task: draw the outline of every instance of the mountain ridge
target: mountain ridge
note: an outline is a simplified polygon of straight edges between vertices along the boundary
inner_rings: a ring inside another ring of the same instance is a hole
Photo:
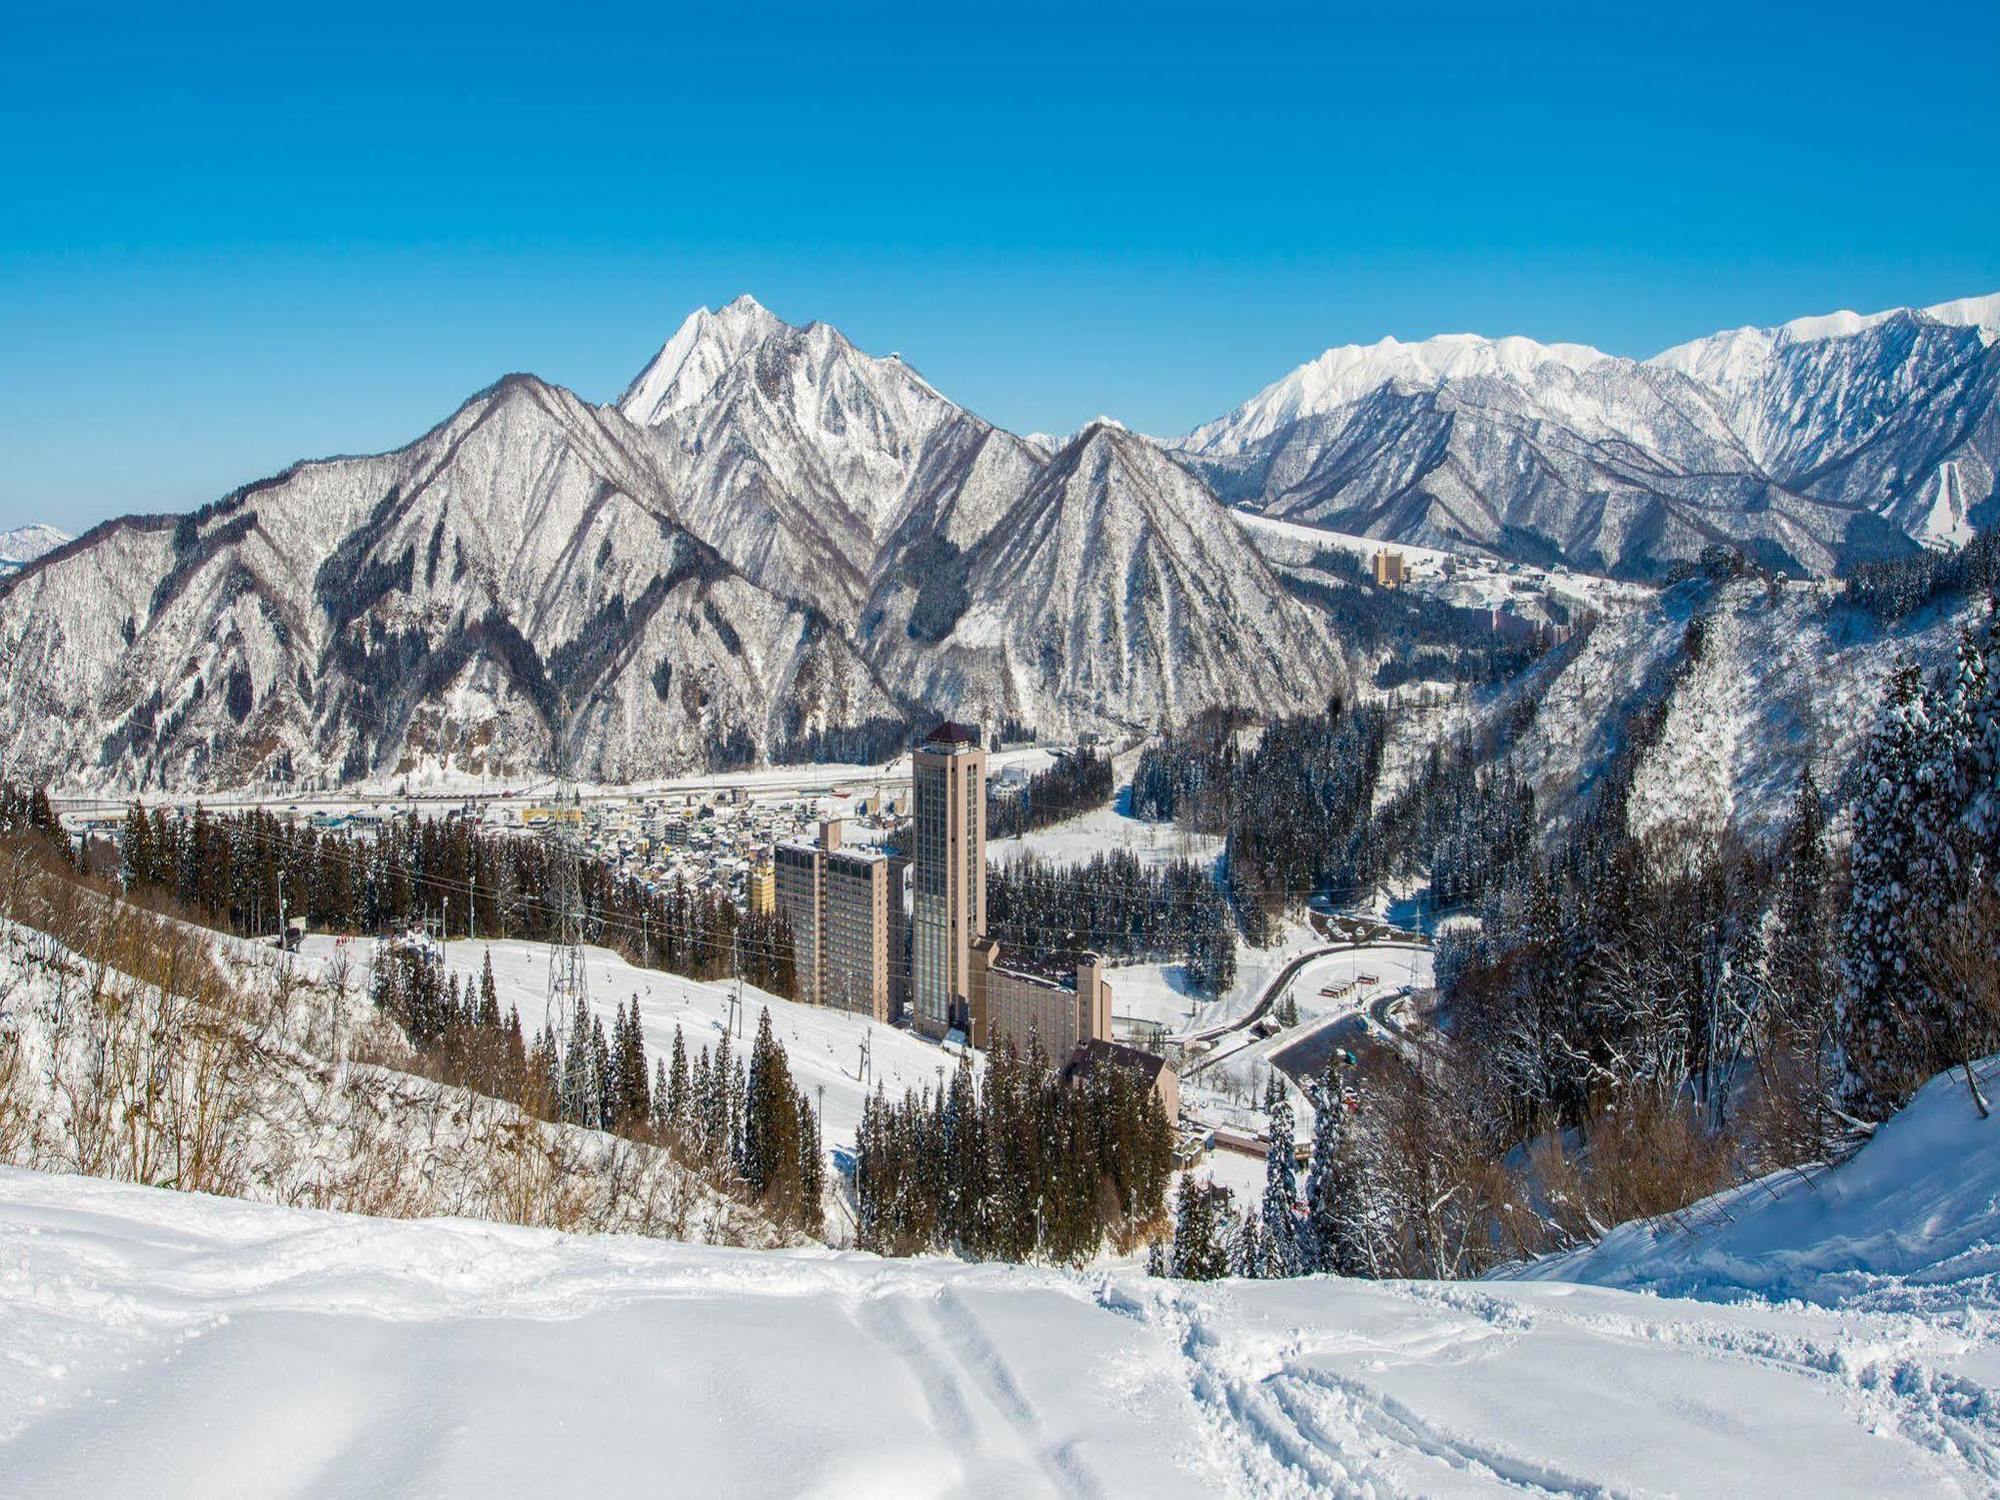
[[[1040,452],[945,399],[901,360],[868,357],[825,323],[795,327],[745,299],[689,318],[615,403],[598,405],[529,374],[503,376],[401,449],[301,462],[181,517],[110,522],[84,544],[0,584],[0,655],[6,658],[0,753],[32,773],[115,790],[240,786],[261,779],[329,785],[418,771],[519,772],[547,764],[562,733],[582,775],[615,781],[776,759],[887,758],[932,714],[963,711],[1058,732],[1111,721],[1136,728],[1225,699],[1292,707],[1321,698],[1337,678],[1309,612],[1282,596],[1208,490],[1149,444],[1066,503],[1112,538],[1089,577],[1089,617],[1048,596],[1012,619],[1029,563],[996,542],[1047,465]],[[1201,613],[1204,600],[1244,601],[1260,650],[1249,672],[1220,669],[1237,623]],[[1181,560],[1171,568],[1156,537],[1170,530]]]
[[[1723,542],[1774,568],[1818,573],[1959,536],[1990,507],[2000,435],[2000,298],[1961,299],[1942,317],[1907,311],[1810,320],[1645,362],[1524,340],[1383,341],[1326,373],[1322,395],[1393,365],[1402,372],[1217,457],[1147,438],[1100,417],[1066,438],[1020,438],[952,402],[898,357],[869,356],[828,323],[788,324],[747,296],[688,316],[613,402],[595,403],[528,373],[504,375],[409,443],[385,453],[304,460],[183,516],[119,518],[0,578],[0,754],[32,773],[108,789],[207,788],[271,779],[327,785],[415,772],[526,772],[547,763],[559,732],[584,775],[614,781],[786,758],[885,759],[934,713],[1065,734],[1103,727],[1143,733],[1211,706],[1276,714],[1319,705],[1371,666],[1341,637],[1324,602],[1285,584],[1229,517],[1230,504],[1330,530],[1644,577]],[[1728,386],[1673,367],[1713,356],[1738,374]]]
[[[1170,446],[1227,498],[1279,517],[1416,545],[1471,546],[1536,562],[1552,557],[1594,571],[1653,578],[1714,542],[1738,546],[1772,567],[1826,575],[1884,555],[1963,542],[1990,511],[2000,446],[2000,294],[1870,314],[1839,313],[1717,333],[1639,361],[1578,346],[1462,335],[1331,349]]]

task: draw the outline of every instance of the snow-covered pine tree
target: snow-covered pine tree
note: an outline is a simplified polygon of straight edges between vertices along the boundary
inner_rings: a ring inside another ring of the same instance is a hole
[[[1346,1276],[1373,1275],[1360,1151],[1337,1063],[1331,1056],[1311,1098],[1315,1109],[1314,1138],[1307,1183],[1307,1220],[1303,1239],[1311,1270]]]
[[[1293,1114],[1283,1083],[1274,1071],[1267,1102],[1271,1132],[1266,1163],[1266,1183],[1261,1204],[1260,1238],[1266,1276],[1290,1278],[1307,1270],[1297,1210],[1298,1193]]]
[[[1276,1274],[1272,1266],[1268,1241],[1263,1231],[1261,1202],[1246,1209],[1242,1215],[1226,1225],[1229,1231],[1227,1257],[1230,1274],[1246,1279],[1266,1279]]]
[[[639,1014],[637,995],[630,1000],[628,1056],[625,1105],[627,1118],[636,1125],[647,1121],[651,1113],[651,1077],[648,1069],[643,1029]]]
[[[497,988],[493,972],[491,951],[489,947],[485,952],[479,986],[479,1024],[483,1027],[497,1027],[501,1024],[497,996]]]
[[[616,1085],[612,1069],[609,1043],[601,1017],[591,1017],[588,1033],[590,1052],[590,1083],[593,1087],[585,1106],[590,1116],[585,1122],[595,1128],[608,1129],[613,1127],[616,1109]]]
[[[678,1132],[685,1138],[691,1134],[690,1082],[688,1060],[684,1038],[680,1027],[676,1025],[665,1091],[664,1124],[667,1129]]]
[[[1971,707],[1968,746],[1965,822],[1974,847],[1983,859],[1989,881],[2000,882],[2000,597],[1989,601],[1988,614],[1978,638],[1985,668],[1980,691]]]
[[[819,1119],[802,1088],[797,1096],[799,1126],[798,1139],[798,1168],[801,1201],[799,1209],[802,1227],[817,1235],[823,1227],[824,1153]]]
[[[1924,986],[1912,940],[1920,925],[1946,903],[1945,872],[1941,860],[1950,774],[1935,720],[1935,705],[1916,663],[1906,659],[1894,670],[1882,719],[1863,750],[1853,809],[1849,897],[1843,924],[1843,985],[1840,999],[1839,1038],[1849,1076],[1847,1090],[1853,1107],[1877,1117],[1898,1105],[1931,1070],[1932,1048],[1926,1037]]]
[[[1171,1259],[1171,1275],[1188,1280],[1215,1280],[1229,1274],[1228,1249],[1224,1239],[1224,1227],[1233,1221],[1232,1195],[1227,1188],[1184,1174],[1176,1198],[1175,1228]]]

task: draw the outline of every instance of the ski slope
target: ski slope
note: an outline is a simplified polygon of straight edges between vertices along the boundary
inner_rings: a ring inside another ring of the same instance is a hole
[[[821,1252],[739,1252],[445,1220],[382,1221],[0,1169],[0,1492],[10,1496],[512,1494],[1189,1496],[1586,1494],[1943,1495],[1990,1493],[1996,1471],[1991,1389],[1971,1370],[1992,1342],[1905,1317],[1790,1305],[1721,1305],[1566,1284],[1181,1283]]]
[[[938,1085],[938,1068],[956,1069],[957,1053],[856,1014],[781,999],[745,984],[739,1028],[731,1030],[731,1045],[744,1060],[762,1009],[770,1009],[775,1034],[785,1047],[795,1081],[823,1108],[822,1138],[829,1151],[851,1146],[865,1099],[879,1082],[893,1099],[907,1089]],[[732,1018],[731,999],[736,987],[729,981],[705,982],[631,965],[611,949],[588,947],[585,964],[589,1005],[610,1030],[615,1011],[637,999],[649,1059],[670,1059],[675,1028],[681,1029],[690,1062],[705,1047],[713,1052]],[[531,1040],[546,1019],[550,945],[535,941],[485,940],[449,942],[445,951],[447,972],[476,985],[490,951],[500,1011],[518,1008],[524,1032]],[[376,940],[308,936],[303,951],[320,962],[343,946],[363,968],[371,962]],[[866,1037],[870,1055],[867,1076],[861,1072],[861,1043]]]

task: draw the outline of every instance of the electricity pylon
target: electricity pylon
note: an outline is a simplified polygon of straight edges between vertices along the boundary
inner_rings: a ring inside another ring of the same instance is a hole
[[[573,783],[566,706],[559,701],[552,725],[554,789],[551,816],[544,825],[544,838],[549,866],[549,897],[554,929],[549,964],[546,1021],[554,1033],[564,1056],[575,1039],[568,1034],[578,1003],[586,998],[587,988],[583,949],[584,913],[580,885],[581,848],[577,820],[580,816],[580,801]]]

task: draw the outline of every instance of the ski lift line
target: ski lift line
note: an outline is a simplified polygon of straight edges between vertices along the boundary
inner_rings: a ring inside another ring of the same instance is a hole
[[[734,946],[703,937],[690,928],[670,923],[663,929],[653,928],[647,923],[600,913],[593,921],[600,931],[618,932],[644,939],[647,933],[677,937],[682,946],[698,953],[720,954],[732,951]],[[414,884],[442,894],[470,894],[473,883],[420,871],[401,861],[371,861],[370,868],[396,869]],[[1121,928],[1080,928],[1066,926],[1060,929],[1047,928],[1042,947],[1090,946],[1078,940],[1130,937],[1129,931]],[[252,830],[247,837],[300,854],[312,852],[279,834]],[[513,907],[553,917],[558,910],[550,903],[526,894],[512,898]],[[1387,940],[1356,945],[1364,947],[1408,947],[1415,951],[1428,951],[1429,943],[1401,934]],[[908,976],[913,973],[913,962],[891,962],[892,973]]]

